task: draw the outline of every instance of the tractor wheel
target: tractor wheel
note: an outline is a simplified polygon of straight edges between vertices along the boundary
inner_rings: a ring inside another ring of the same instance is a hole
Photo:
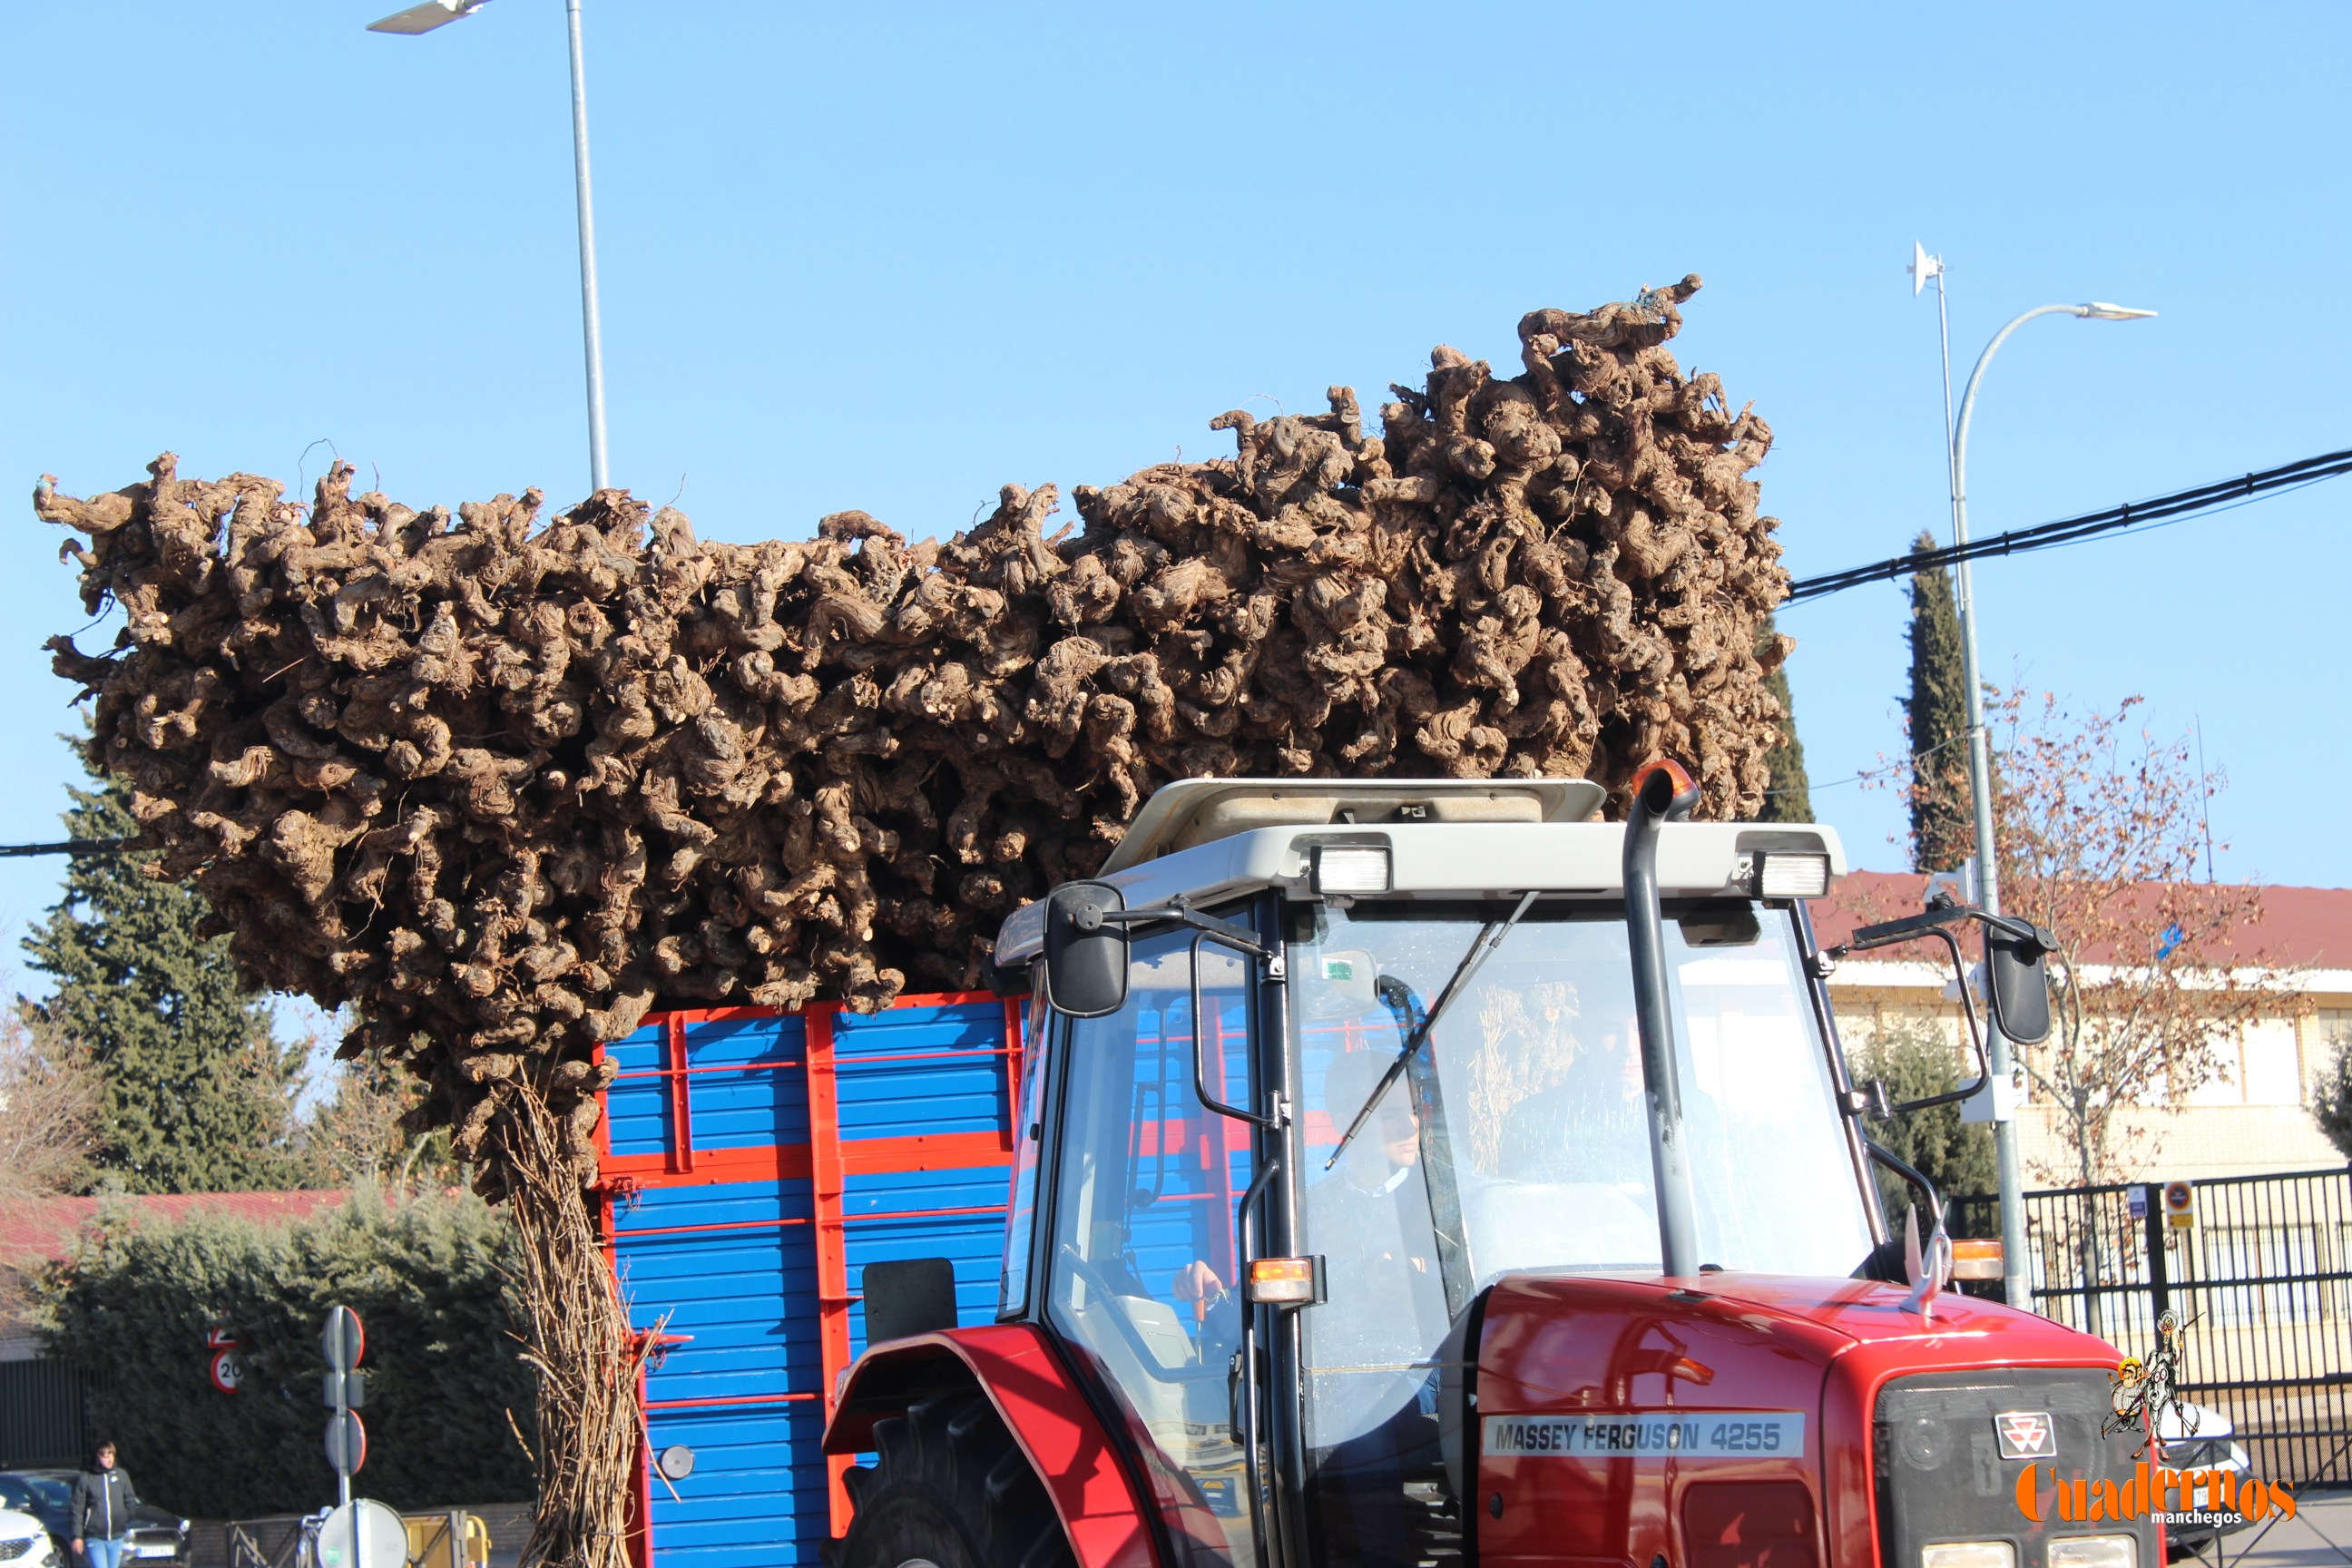
[[[854,1507],[853,1519],[834,1559],[834,1568],[1068,1568],[1074,1560],[1045,1489],[990,1403],[976,1394],[938,1395],[912,1405],[906,1415],[877,1422],[873,1432],[879,1464],[851,1468],[845,1479]]]

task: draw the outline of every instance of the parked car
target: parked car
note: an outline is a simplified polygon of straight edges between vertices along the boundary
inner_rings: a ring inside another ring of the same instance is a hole
[[[2232,1418],[2212,1408],[2183,1401],[2165,1410],[2157,1428],[2161,1464],[2175,1470],[2220,1469],[2231,1472],[2234,1481],[2246,1476],[2252,1468],[2246,1449],[2236,1441]],[[2166,1526],[2167,1559],[2174,1562],[2196,1552],[2217,1537],[2246,1527],[2246,1521],[2216,1530],[2209,1526]]]
[[[12,1508],[0,1509],[0,1563],[8,1568],[53,1568],[61,1562],[63,1548],[53,1542],[42,1520],[33,1514]]]
[[[42,1468],[0,1472],[0,1509],[18,1510],[37,1517],[53,1541],[57,1563],[67,1564],[72,1561],[68,1545],[71,1539],[70,1501],[76,1471]],[[134,1510],[124,1552],[124,1562],[185,1566],[188,1552],[189,1521],[142,1501]]]

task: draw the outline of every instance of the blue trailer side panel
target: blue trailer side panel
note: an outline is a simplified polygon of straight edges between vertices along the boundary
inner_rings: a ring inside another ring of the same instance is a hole
[[[605,1051],[617,1074],[606,1092],[603,1173],[608,1251],[635,1330],[664,1336],[645,1373],[649,1457],[678,1444],[694,1451],[692,1474],[671,1482],[647,1468],[639,1497],[641,1568],[730,1568],[817,1563],[835,1507],[826,1462],[818,1448],[835,1375],[865,1344],[861,1274],[875,1260],[942,1256],[953,1262],[961,1321],[986,1322],[994,1313],[1019,1047],[1017,1005],[970,994],[911,998],[868,1016],[821,1006],[795,1014],[750,1008],[658,1015]]]

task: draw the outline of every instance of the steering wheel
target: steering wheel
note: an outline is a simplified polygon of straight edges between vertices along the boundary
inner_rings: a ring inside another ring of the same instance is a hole
[[[1127,1311],[1117,1304],[1117,1299],[1132,1293],[1117,1288],[1095,1263],[1078,1253],[1066,1240],[1056,1248],[1060,1257],[1068,1262],[1074,1273],[1103,1300],[1104,1315],[1113,1320],[1145,1371],[1160,1382],[1182,1382],[1161,1365],[1159,1352],[1145,1338]]]

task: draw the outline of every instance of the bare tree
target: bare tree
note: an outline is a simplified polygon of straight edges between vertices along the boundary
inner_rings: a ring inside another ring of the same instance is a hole
[[[2188,741],[2160,742],[2133,722],[2139,697],[2079,717],[2057,699],[2013,690],[1993,694],[2000,764],[1995,793],[2004,910],[2053,931],[2053,1028],[2048,1043],[2018,1053],[2036,1098],[2056,1109],[2065,1155],[2035,1170],[2041,1179],[2085,1185],[2117,1180],[2155,1155],[2161,1139],[2154,1119],[2130,1111],[2176,1103],[2226,1071],[2220,1049],[2253,1020],[2292,1007],[2294,965],[2262,946],[2260,888],[2197,879],[2207,853],[2205,805],[2223,780],[2192,768]]]
[[[97,1077],[85,1054],[18,1009],[0,1010],[0,1202],[40,1197],[82,1190],[90,1178],[100,1098]]]
[[[297,1131],[295,1155],[305,1184],[319,1186],[352,1185],[406,1192],[417,1185],[446,1186],[462,1182],[464,1173],[452,1153],[446,1131],[412,1131],[425,1088],[407,1074],[377,1060],[372,1054],[334,1063],[331,1091],[310,1110]]]

